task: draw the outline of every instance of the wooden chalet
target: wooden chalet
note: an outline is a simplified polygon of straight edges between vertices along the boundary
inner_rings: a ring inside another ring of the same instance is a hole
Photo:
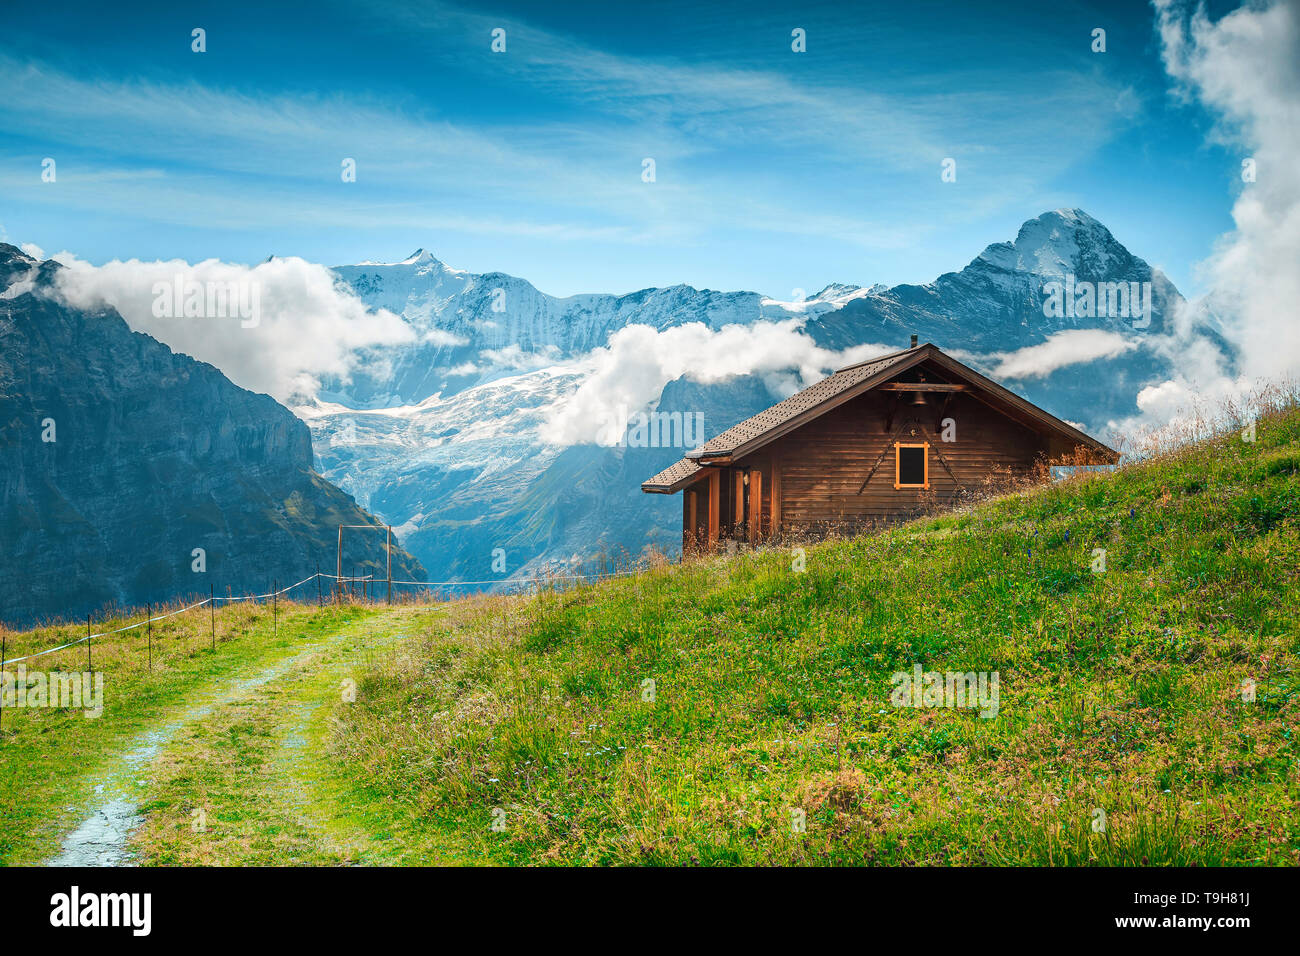
[[[725,431],[641,485],[643,492],[662,494],[683,493],[683,548],[707,548],[726,538],[755,540],[778,533],[807,534],[837,528],[852,528],[914,516],[924,505],[952,503],[966,489],[980,488],[997,476],[1027,476],[1038,463],[1115,463],[1119,453],[962,364],[929,343],[918,346],[914,335],[910,349],[842,368],[825,379]]]

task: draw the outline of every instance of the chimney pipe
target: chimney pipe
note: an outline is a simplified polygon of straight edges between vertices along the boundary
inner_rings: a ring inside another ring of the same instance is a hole
[[[910,348],[916,348],[918,345],[918,337],[916,334],[912,334],[910,338]]]

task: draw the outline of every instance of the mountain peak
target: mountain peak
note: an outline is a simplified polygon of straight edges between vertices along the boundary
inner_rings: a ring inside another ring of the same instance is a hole
[[[1078,207],[1063,207],[1045,213],[1030,222],[1041,220],[1053,220],[1088,226],[1101,226],[1100,222]]]
[[[1027,247],[1036,248],[1045,244],[1056,245],[1077,239],[1081,234],[1109,238],[1111,234],[1101,223],[1079,208],[1065,208],[1046,212],[1022,224],[1014,244],[1022,250]]]
[[[405,265],[433,265],[445,269],[449,268],[443,262],[438,259],[430,252],[422,248],[418,248],[398,264]]]
[[[430,265],[450,271],[446,266],[431,253],[422,248],[418,248],[404,259],[395,262],[391,261],[367,260],[360,261],[357,265],[364,266],[423,266]]]
[[[16,262],[20,262],[26,264],[34,264],[38,261],[30,256],[17,246],[4,242],[0,242],[0,265]]]
[[[11,288],[14,283],[34,275],[34,270],[39,264],[38,260],[30,256],[19,248],[8,243],[0,242],[0,298],[8,299],[19,293]]]
[[[1102,274],[1109,263],[1131,259],[1130,255],[1103,224],[1079,208],[1062,208],[1046,212],[1022,224],[1014,241],[989,245],[972,264],[982,263],[1002,270],[1027,272],[1039,275],[1061,275],[1078,272],[1082,268]]]

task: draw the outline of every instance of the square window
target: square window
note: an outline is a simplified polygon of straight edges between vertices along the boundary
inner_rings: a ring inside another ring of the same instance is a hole
[[[906,444],[896,443],[896,488],[911,487],[928,487],[928,444]]]

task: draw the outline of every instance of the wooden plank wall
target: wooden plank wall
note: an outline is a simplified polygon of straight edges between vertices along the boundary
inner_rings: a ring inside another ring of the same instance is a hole
[[[960,483],[978,487],[1000,465],[1019,473],[1029,470],[1037,456],[1049,450],[1043,436],[1003,416],[967,394],[958,394],[950,400],[942,416],[956,420],[956,442],[944,443],[935,429],[941,400],[930,394],[926,408],[910,406],[906,394],[899,399],[891,431],[886,432],[886,419],[894,396],[874,391],[845,404],[736,464],[779,473],[780,531],[851,521],[882,519],[915,511],[926,492],[916,488],[894,489],[894,442],[930,442],[930,493],[941,502],[955,497]],[[763,502],[765,533],[770,531],[771,493]],[[858,490],[877,461],[878,466],[862,494]],[[956,474],[955,482],[937,456],[941,453]]]

